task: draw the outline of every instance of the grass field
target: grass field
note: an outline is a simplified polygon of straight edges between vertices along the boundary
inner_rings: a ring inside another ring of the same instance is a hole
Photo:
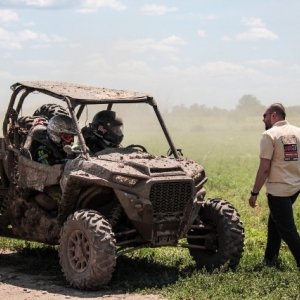
[[[153,293],[160,294],[169,299],[300,299],[299,289],[300,274],[290,253],[285,244],[282,245],[280,266],[275,267],[267,267],[262,264],[264,249],[266,241],[266,227],[268,210],[263,189],[258,198],[258,207],[254,209],[249,207],[248,200],[255,176],[259,161],[258,155],[260,134],[263,130],[263,124],[251,125],[240,127],[233,123],[228,126],[214,126],[213,122],[210,127],[197,131],[185,129],[174,130],[173,138],[178,148],[183,148],[184,156],[194,160],[204,166],[209,180],[206,184],[207,196],[211,198],[220,197],[227,200],[234,205],[240,214],[245,228],[245,247],[243,256],[237,270],[225,272],[221,269],[209,274],[204,270],[197,271],[187,249],[175,248],[143,249],[118,258],[117,267],[109,286],[112,290],[117,289],[137,293]],[[42,272],[40,260],[45,261],[45,256],[52,267],[52,272],[56,272],[61,284],[66,284],[60,272],[55,249],[32,243],[31,244],[0,238],[0,247],[13,248],[23,252],[25,258],[34,257],[38,259],[28,260],[32,269]],[[154,131],[150,138],[143,135],[138,137],[133,133],[126,137],[126,144],[135,143],[145,145],[149,152],[165,153],[168,149],[163,145],[154,141],[160,140]],[[300,204],[296,202],[294,211],[297,225],[300,229]]]

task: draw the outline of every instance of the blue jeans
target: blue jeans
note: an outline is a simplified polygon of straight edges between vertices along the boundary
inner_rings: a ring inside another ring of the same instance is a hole
[[[279,256],[279,252],[282,240],[287,244],[296,261],[298,267],[300,267],[300,237],[297,231],[294,220],[293,214],[293,210],[292,205],[296,200],[298,196],[299,192],[289,197],[278,197],[268,194],[268,203],[270,211],[268,222],[268,227],[267,244],[265,254],[265,259],[271,261],[275,258]]]

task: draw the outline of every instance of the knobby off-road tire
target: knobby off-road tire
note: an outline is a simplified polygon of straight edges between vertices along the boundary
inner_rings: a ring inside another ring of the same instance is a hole
[[[48,124],[48,119],[44,117],[38,116],[23,116],[18,119],[18,123],[21,129],[22,128],[24,130],[29,131],[32,127],[34,123],[38,120],[40,120],[46,127]]]
[[[69,115],[68,111],[63,107],[61,105],[55,104],[45,104],[40,107],[34,112],[33,116],[42,116],[48,119],[49,121],[53,116],[60,115]]]
[[[57,104],[45,104],[40,107],[34,112],[33,116],[23,116],[18,119],[18,123],[21,128],[28,131],[32,128],[33,124],[38,120],[40,120],[46,126],[48,125],[48,121],[54,116],[59,115],[69,115],[68,111],[63,107]]]
[[[192,229],[188,232],[188,236],[195,235],[207,235],[206,239],[198,239],[188,238],[188,243],[207,247],[207,250],[189,248],[190,253],[199,269],[206,268],[209,272],[224,265],[224,269],[233,269],[238,265],[243,253],[244,243],[244,229],[238,212],[230,203],[225,200],[219,199],[209,199],[205,201],[200,209],[199,214],[193,225],[204,225],[204,228],[198,229]]]
[[[116,265],[116,250],[114,234],[112,232],[110,224],[96,211],[90,210],[80,210],[69,216],[61,230],[59,245],[59,250],[60,264],[65,277],[70,285],[79,289],[92,290],[96,290],[110,281]]]

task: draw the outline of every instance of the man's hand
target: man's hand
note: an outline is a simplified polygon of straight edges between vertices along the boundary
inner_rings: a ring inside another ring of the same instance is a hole
[[[251,196],[249,199],[249,205],[253,208],[254,208],[258,205],[256,203],[257,197],[257,196]]]

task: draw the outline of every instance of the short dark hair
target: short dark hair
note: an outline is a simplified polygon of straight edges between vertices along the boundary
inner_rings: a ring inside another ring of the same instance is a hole
[[[286,114],[284,106],[280,103],[275,103],[271,105],[270,106],[268,110],[269,114],[270,113],[276,112],[278,116],[282,118],[284,120],[285,120]]]

